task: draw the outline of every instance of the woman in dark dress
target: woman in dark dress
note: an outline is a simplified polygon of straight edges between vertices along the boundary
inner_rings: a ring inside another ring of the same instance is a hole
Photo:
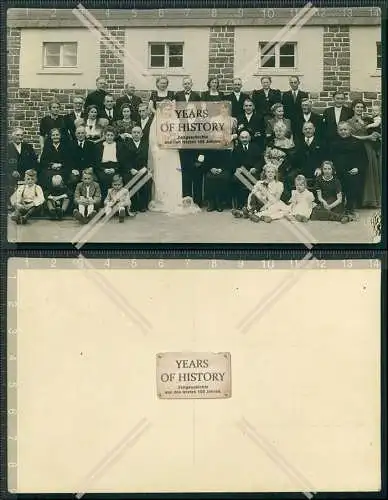
[[[218,79],[214,77],[215,78],[210,78],[207,83],[208,91],[203,92],[201,95],[201,100],[203,101],[214,102],[225,100],[225,96],[223,92],[219,91],[219,81]]]
[[[282,200],[286,202],[290,199],[291,194],[294,184],[294,179],[297,173],[294,167],[295,146],[293,140],[286,136],[288,128],[284,123],[280,122],[275,124],[273,131],[275,136],[269,142],[264,154],[265,164],[269,163],[275,165],[278,170],[278,178],[284,185],[284,190],[282,196]]]
[[[131,135],[133,127],[137,124],[131,119],[131,115],[132,111],[129,104],[126,103],[121,106],[120,113],[123,118],[113,123],[114,128],[116,133],[116,139],[125,142],[129,140],[132,136]]]
[[[63,138],[59,129],[55,128],[51,130],[49,138],[46,141],[40,159],[39,178],[39,182],[45,190],[51,188],[52,182],[52,177],[55,175],[60,175],[66,185],[72,184],[71,173],[71,152],[69,148],[69,144],[67,140]]]
[[[174,92],[168,90],[169,81],[166,76],[159,76],[156,80],[156,86],[157,90],[152,91],[150,96],[149,105],[149,109],[150,113],[155,114],[156,112],[157,103],[168,100],[173,101],[174,99]]]
[[[381,140],[381,135],[376,131],[371,131],[367,129],[368,121],[363,119],[363,114],[365,111],[365,103],[360,100],[355,100],[352,104],[354,115],[348,122],[351,126],[351,132],[354,137],[362,142],[366,152],[367,159],[366,168],[364,176],[364,183],[362,199],[362,207],[368,207],[379,208],[381,205],[382,179],[382,170],[381,157],[377,154],[375,146],[377,141]]]

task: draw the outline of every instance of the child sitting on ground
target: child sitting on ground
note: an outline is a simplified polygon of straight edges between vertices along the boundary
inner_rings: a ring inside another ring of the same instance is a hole
[[[51,220],[62,220],[63,216],[67,210],[69,206],[70,201],[69,196],[69,191],[67,187],[64,183],[61,175],[54,175],[46,196],[47,206],[50,216]]]
[[[343,223],[349,222],[349,217],[344,214],[344,210],[342,188],[339,180],[335,176],[335,172],[333,164],[331,161],[324,161],[322,165],[322,174],[317,178],[316,185],[316,189],[318,201],[318,206],[314,207],[311,216],[311,220],[330,221],[337,221]]]
[[[84,224],[88,223],[96,214],[101,204],[101,192],[99,184],[93,180],[93,169],[88,168],[83,171],[82,177],[82,181],[78,183],[75,190],[74,199],[75,208],[73,212],[74,217],[80,222]]]
[[[134,213],[130,212],[131,202],[128,189],[123,186],[123,178],[119,175],[115,175],[112,180],[112,187],[108,189],[108,193],[104,203],[105,207],[105,214],[109,215],[118,213],[119,221],[120,223],[124,222],[125,216],[127,213],[130,217],[134,217]]]
[[[30,169],[25,172],[24,184],[20,185],[12,196],[10,201],[14,209],[14,212],[10,218],[18,224],[26,224],[28,220],[32,215],[35,212],[45,203],[44,195],[41,187],[37,183],[37,171]]]
[[[305,175],[297,175],[295,179],[295,190],[292,190],[291,197],[289,202],[290,206],[290,211],[286,218],[291,220],[295,220],[299,222],[307,222],[310,218],[313,208],[315,205],[314,198],[314,194],[307,189],[307,181]]]
[[[264,221],[268,223],[274,220],[283,218],[289,211],[289,207],[280,199],[283,192],[284,186],[282,182],[278,181],[277,176],[278,172],[276,166],[268,163],[263,167],[263,173],[264,179],[257,182],[254,186],[248,197],[246,209],[233,214],[236,217],[244,217],[248,214],[249,219],[254,222]]]

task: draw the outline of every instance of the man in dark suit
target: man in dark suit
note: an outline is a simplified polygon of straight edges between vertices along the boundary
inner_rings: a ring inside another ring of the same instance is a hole
[[[290,90],[286,91],[282,94],[282,102],[284,110],[284,114],[285,118],[289,118],[291,120],[292,128],[294,131],[298,119],[299,119],[301,111],[301,106],[302,100],[308,98],[308,93],[299,89],[300,81],[298,76],[291,76],[289,79]]]
[[[239,78],[234,78],[233,83],[233,92],[225,96],[225,100],[229,100],[232,105],[232,111],[231,113],[233,117],[238,118],[243,112],[243,105],[246,99],[250,98],[247,93],[241,92],[242,86],[242,80]]]
[[[255,110],[254,104],[250,98],[246,98],[243,104],[243,112],[238,118],[238,131],[244,130],[248,131],[253,142],[255,142],[260,148],[264,148],[264,136],[265,138],[264,120],[262,116],[258,114]]]
[[[85,101],[85,112],[90,105],[95,105],[101,113],[103,108],[105,95],[107,94],[106,87],[106,79],[100,76],[96,80],[96,89],[88,94]]]
[[[141,127],[142,133],[142,138],[148,145],[149,139],[150,127],[152,122],[153,116],[150,116],[150,114],[148,106],[146,103],[141,103],[138,108],[139,114],[139,120],[138,118],[137,125]]]
[[[313,123],[315,128],[315,136],[321,141],[323,138],[323,121],[321,115],[312,111],[312,102],[308,99],[303,99],[301,103],[301,109],[297,118],[293,129],[295,138],[297,140],[303,139],[304,136],[303,131],[303,127],[305,123]]]
[[[188,102],[199,101],[201,100],[200,96],[197,92],[193,91],[192,90],[193,82],[191,77],[184,77],[182,82],[183,90],[181,91],[176,92],[175,96],[175,100],[178,102]]]
[[[338,126],[340,122],[346,121],[353,116],[353,111],[349,107],[345,106],[345,93],[338,91],[334,93],[334,106],[326,108],[323,114],[323,129],[326,146],[329,147],[330,143],[338,138]]]
[[[197,166],[197,161],[200,151],[196,149],[180,149],[179,153],[182,173],[182,196],[185,197],[190,196],[197,205],[202,206],[203,202],[202,186],[203,184],[203,173],[200,167]],[[188,76],[183,78],[182,82],[183,90],[175,93],[175,101],[185,103],[202,101],[200,95],[196,92],[192,91],[193,82],[191,77]],[[180,110],[182,105],[178,105]]]
[[[37,170],[37,156],[33,148],[33,146],[24,140],[24,130],[20,128],[15,128],[12,133],[11,140],[8,145],[7,157],[8,163],[8,170],[7,172],[8,184],[7,188],[9,188],[8,193],[10,197],[19,181],[24,179],[25,172],[30,169]]]
[[[131,111],[131,120],[137,123],[140,117],[139,114],[139,107],[143,100],[138,96],[135,95],[135,86],[131,83],[127,83],[125,86],[124,95],[118,98],[116,102],[115,109],[115,113],[118,119],[122,119],[121,113],[121,109],[124,104],[129,104]]]
[[[148,143],[144,139],[141,128],[140,126],[135,126],[132,130],[132,139],[129,139],[127,144],[128,154],[128,168],[122,171],[125,184],[127,184],[143,167],[147,168],[148,162]],[[147,209],[150,201],[151,189],[151,180],[148,180],[132,197],[131,211],[136,212],[145,212]]]
[[[75,134],[76,128],[75,121],[83,118],[84,114],[83,115],[84,103],[84,98],[81,96],[73,96],[73,111],[64,116],[65,124],[66,128],[71,139],[75,140]]]
[[[86,131],[84,126],[77,126],[75,133],[75,137],[72,143],[72,172],[73,180],[79,182],[82,176],[82,173],[85,169],[90,167],[95,169],[96,165],[96,150],[95,145],[93,142],[86,139]]]
[[[259,179],[263,164],[263,151],[258,145],[251,141],[251,136],[248,130],[242,129],[239,134],[239,142],[232,154],[233,173],[244,167],[257,179]],[[233,191],[234,205],[236,209],[241,210],[246,204],[249,193],[247,188],[240,180],[233,176]]]
[[[103,108],[100,113],[100,117],[108,120],[110,126],[119,118],[115,112],[115,104],[113,95],[109,93],[105,95]]]
[[[268,119],[272,117],[271,109],[272,105],[278,102],[281,102],[281,94],[280,90],[271,88],[272,79],[268,76],[262,76],[261,81],[262,89],[258,90],[254,90],[252,94],[252,100],[255,107],[256,113],[264,118],[265,124]]]
[[[297,140],[296,145],[295,164],[297,168],[292,173],[293,179],[297,174],[302,174],[307,178],[310,189],[317,174],[317,170],[321,168],[321,165],[324,159],[322,146],[318,136],[316,134],[316,128],[312,122],[305,122],[302,131],[302,138]]]

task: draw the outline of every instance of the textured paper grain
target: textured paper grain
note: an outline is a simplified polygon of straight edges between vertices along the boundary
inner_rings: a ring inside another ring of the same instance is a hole
[[[151,326],[144,331],[128,317],[123,308],[91,275],[89,270],[19,270],[18,275],[18,492],[124,492],[203,491],[358,491],[380,489],[380,270],[306,270],[288,290],[266,306],[260,317],[244,335],[236,325],[293,271],[279,270],[104,270],[99,274],[135,308],[147,317]],[[233,362],[233,398],[222,400],[160,400],[156,396],[155,353],[185,351],[230,352]]]

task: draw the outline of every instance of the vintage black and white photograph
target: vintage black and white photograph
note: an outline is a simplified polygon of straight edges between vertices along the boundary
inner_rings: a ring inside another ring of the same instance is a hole
[[[229,243],[282,244],[303,242],[340,244],[347,243],[367,244],[380,242],[382,191],[382,86],[381,9],[372,6],[319,8],[310,3],[298,8],[268,8],[86,9],[80,2],[71,9],[12,8],[7,11],[8,91],[8,154],[7,158],[8,240],[12,242],[83,243]]]

